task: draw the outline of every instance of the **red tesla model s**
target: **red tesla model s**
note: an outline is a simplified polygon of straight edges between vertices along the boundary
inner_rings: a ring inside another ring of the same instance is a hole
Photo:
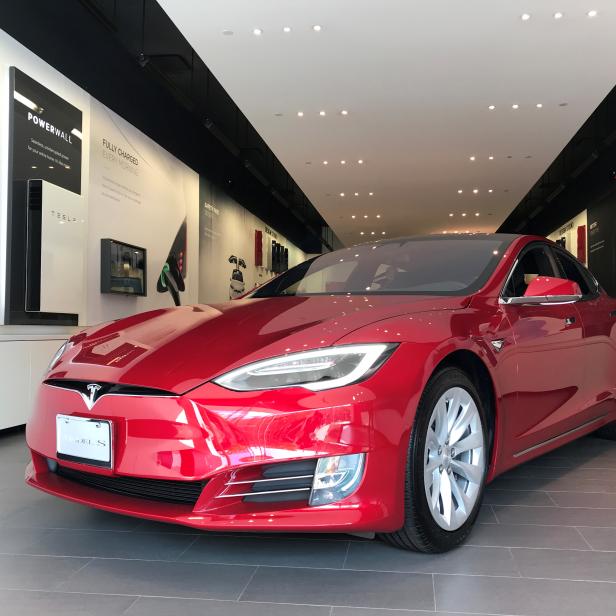
[[[493,235],[404,238],[357,246],[320,256],[295,267],[243,298],[225,303],[156,310],[85,330],[69,340],[52,360],[26,432],[33,459],[25,475],[29,485],[55,495],[106,510],[206,529],[246,531],[373,531],[396,546],[430,552],[449,550],[464,541],[476,519],[485,484],[501,472],[597,429],[614,438],[616,431],[616,300],[607,296],[590,273],[566,251],[540,237]]]

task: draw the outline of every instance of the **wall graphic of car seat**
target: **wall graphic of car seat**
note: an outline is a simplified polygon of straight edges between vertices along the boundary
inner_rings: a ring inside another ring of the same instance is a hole
[[[186,264],[187,238],[187,222],[185,218],[177,233],[166,261],[160,273],[157,283],[157,292],[162,293],[169,292],[176,306],[181,306],[180,293],[185,291]]]
[[[234,267],[231,274],[229,292],[229,299],[237,298],[245,292],[245,283],[242,270],[247,268],[246,263],[243,258],[237,257],[235,255],[231,255],[228,260]]]

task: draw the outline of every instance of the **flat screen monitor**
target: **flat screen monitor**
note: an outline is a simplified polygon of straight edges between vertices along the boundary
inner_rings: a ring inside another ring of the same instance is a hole
[[[108,293],[139,296],[147,296],[146,264],[147,253],[145,248],[140,247],[110,239],[101,239],[101,293]]]

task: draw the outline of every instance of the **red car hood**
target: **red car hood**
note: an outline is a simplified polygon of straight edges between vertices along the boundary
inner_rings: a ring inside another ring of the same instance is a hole
[[[84,331],[73,338],[73,345],[47,378],[60,378],[129,384],[183,393],[226,371],[248,362],[312,348],[329,346],[352,331],[374,322],[398,315],[431,310],[460,309],[468,304],[469,297],[395,296],[313,296],[309,297],[284,297],[236,300],[222,304],[191,306],[157,310],[137,315]]]

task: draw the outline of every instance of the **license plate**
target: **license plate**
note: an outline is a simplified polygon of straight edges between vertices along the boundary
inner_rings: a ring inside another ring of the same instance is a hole
[[[112,466],[111,421],[63,415],[59,414],[56,418],[56,431],[57,453],[58,458],[70,461],[108,468]]]

